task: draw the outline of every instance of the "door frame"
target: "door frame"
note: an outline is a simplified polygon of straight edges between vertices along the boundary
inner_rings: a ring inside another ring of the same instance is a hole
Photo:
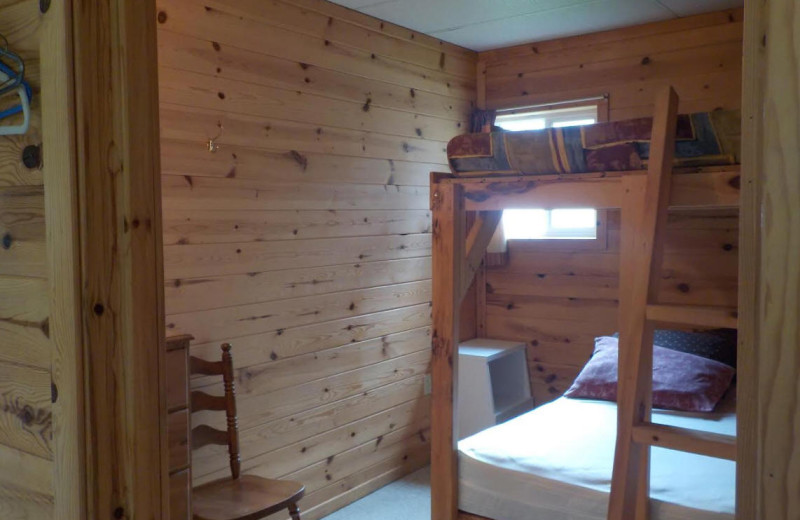
[[[45,195],[51,307],[50,330],[53,346],[55,518],[107,518],[110,513],[125,518],[161,518],[166,508],[166,436],[161,411],[164,401],[164,316],[161,229],[156,25],[154,0],[67,0],[45,3],[41,45]],[[746,1],[745,6],[740,293],[738,519],[789,519],[800,513],[800,500],[788,491],[798,472],[791,425],[800,414],[797,404],[791,410],[779,396],[794,395],[799,374],[797,325],[800,309],[786,282],[798,279],[800,255],[791,237],[800,235],[790,204],[800,193],[793,179],[800,164],[800,138],[794,131],[800,100],[792,86],[800,65],[792,60],[791,38],[797,38],[797,13],[792,0]],[[777,294],[789,304],[773,304]]]
[[[164,419],[164,314],[156,26],[155,0],[64,0],[56,2],[40,2],[42,13],[41,63],[46,225],[50,288],[50,333],[53,346],[54,518],[73,520],[77,518],[167,518],[166,438]]]
[[[797,399],[797,381],[800,377],[800,288],[797,284],[800,277],[800,217],[797,210],[800,188],[797,175],[800,170],[800,93],[796,87],[800,67],[793,44],[800,36],[800,12],[794,0],[745,0],[742,124],[742,194],[740,214],[739,338],[737,416],[737,518],[741,520],[788,520],[800,516],[800,499],[795,488],[800,475],[800,435],[794,426],[800,418],[800,404]]]

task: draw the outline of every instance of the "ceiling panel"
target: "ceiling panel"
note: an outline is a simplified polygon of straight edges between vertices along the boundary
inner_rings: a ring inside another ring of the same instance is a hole
[[[518,44],[594,32],[734,7],[744,5],[742,0],[489,0],[332,0],[337,3],[390,22],[475,50],[484,50]]]
[[[392,0],[383,3],[362,8],[361,11],[382,19],[393,18],[392,22],[405,26],[414,24],[420,32],[430,32],[461,28],[483,22],[499,20],[537,12],[545,12],[564,7],[586,4],[597,0],[492,0],[490,4],[485,0],[458,0],[456,7],[451,1],[425,0]],[[487,9],[487,5],[492,5],[492,9]]]
[[[640,0],[601,0],[570,7],[483,23],[452,30],[434,31],[432,35],[443,40],[451,41],[475,50],[486,50],[494,48],[595,32],[671,18],[671,12],[656,2]]]
[[[743,5],[743,0],[705,0],[701,1],[693,0],[659,0],[661,4],[668,8],[679,16],[688,16],[702,13],[739,7]]]

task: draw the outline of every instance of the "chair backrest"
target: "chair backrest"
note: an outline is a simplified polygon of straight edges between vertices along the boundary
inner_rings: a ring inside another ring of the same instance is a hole
[[[239,450],[238,427],[233,365],[230,344],[226,343],[221,345],[222,355],[221,361],[213,362],[190,356],[190,373],[204,375],[221,375],[223,379],[224,396],[214,396],[201,391],[192,391],[190,398],[190,409],[192,413],[204,410],[219,411],[225,411],[227,430],[223,431],[206,425],[200,425],[192,429],[192,449],[198,448],[211,444],[228,446],[231,473],[233,480],[239,478],[241,464]]]

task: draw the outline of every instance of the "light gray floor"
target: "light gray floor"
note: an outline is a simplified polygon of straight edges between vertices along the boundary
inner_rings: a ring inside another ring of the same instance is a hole
[[[323,520],[430,520],[430,468],[426,467],[388,485],[328,516]]]

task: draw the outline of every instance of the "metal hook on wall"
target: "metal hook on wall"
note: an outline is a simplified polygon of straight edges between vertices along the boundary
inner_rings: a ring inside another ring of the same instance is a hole
[[[223,129],[221,122],[218,122],[217,127],[218,125],[218,132],[216,136],[207,140],[206,144],[207,150],[211,153],[216,153],[219,149],[219,145],[216,141],[221,137]]]

